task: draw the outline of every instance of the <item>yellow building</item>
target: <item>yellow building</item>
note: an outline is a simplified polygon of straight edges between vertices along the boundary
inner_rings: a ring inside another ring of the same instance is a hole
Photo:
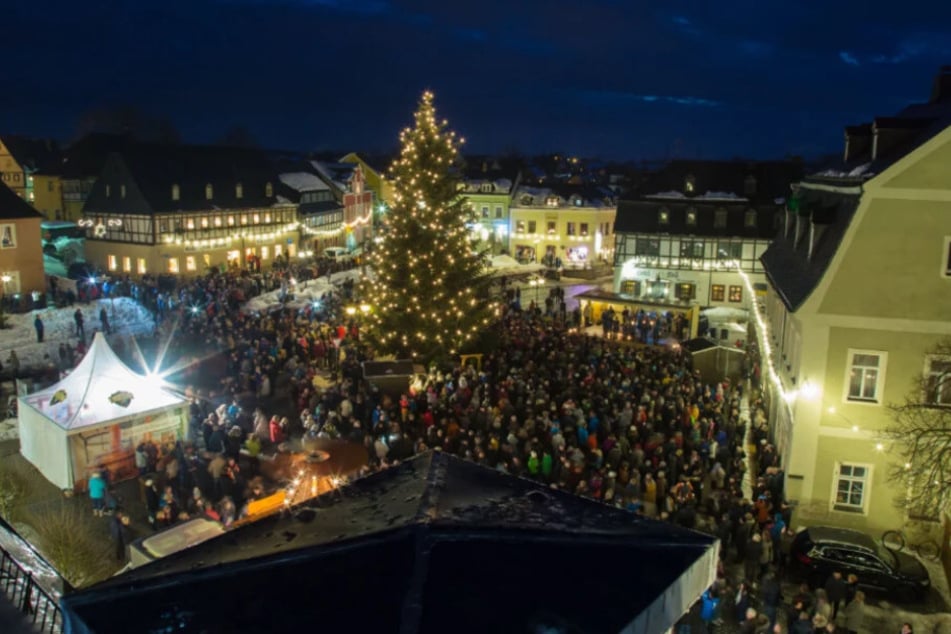
[[[392,204],[393,198],[393,185],[385,178],[385,171],[388,166],[384,157],[370,159],[375,164],[372,166],[356,152],[350,152],[338,160],[342,163],[358,163],[361,167],[365,184],[374,194],[375,200],[388,206]]]
[[[256,268],[272,263],[276,257],[292,258],[297,256],[299,234],[296,205],[278,195],[278,174],[263,152],[254,149],[193,146],[133,145],[109,157],[84,206],[81,224],[86,230],[86,260],[108,272],[134,275],[153,274],[197,275],[211,268],[244,267]]]
[[[7,187],[0,182],[0,291],[4,298],[35,292],[45,292],[46,284],[43,263],[40,225],[42,218],[39,213]]]
[[[552,187],[517,187],[510,208],[510,242],[513,257],[523,262],[541,262],[551,266],[561,265],[566,268],[590,268],[600,263],[611,262],[613,254],[616,203],[613,192],[605,188],[554,184]]]
[[[768,362],[762,372],[771,393],[772,434],[783,463],[787,498],[796,501],[795,525],[824,524],[859,528],[873,535],[901,527],[910,516],[895,503],[907,497],[909,486],[892,474],[905,468],[896,445],[881,434],[892,421],[888,405],[899,403],[915,391],[916,380],[935,372],[946,360],[928,356],[935,345],[951,335],[951,179],[951,75],[947,75],[929,103],[912,106],[891,117],[847,129],[844,165],[805,178],[786,210],[781,231],[762,258],[769,282],[762,338]],[[920,509],[921,514],[937,517],[941,509]]]
[[[58,220],[64,218],[60,171],[62,164],[62,158],[58,146],[48,139],[36,139],[14,136],[0,137],[0,180],[24,200],[28,202],[47,219]]]

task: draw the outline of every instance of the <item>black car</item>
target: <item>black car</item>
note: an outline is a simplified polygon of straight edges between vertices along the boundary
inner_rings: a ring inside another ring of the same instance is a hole
[[[793,565],[803,570],[811,586],[821,588],[834,571],[839,570],[845,579],[850,573],[857,576],[859,585],[863,590],[886,594],[905,600],[921,600],[929,593],[930,579],[927,571],[917,559],[904,553],[887,549],[865,534],[854,530],[817,526],[805,529],[797,534],[791,547],[790,555]]]

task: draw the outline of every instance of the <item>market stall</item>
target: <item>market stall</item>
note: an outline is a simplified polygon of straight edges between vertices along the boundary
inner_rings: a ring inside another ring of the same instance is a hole
[[[85,357],[71,373],[54,385],[18,399],[18,420],[22,455],[52,483],[62,489],[83,488],[92,469],[106,468],[115,480],[134,476],[134,447],[143,440],[161,443],[183,438],[187,427],[187,403],[184,398],[163,388],[159,378],[140,375],[130,369],[118,358],[101,333],[96,333]]]

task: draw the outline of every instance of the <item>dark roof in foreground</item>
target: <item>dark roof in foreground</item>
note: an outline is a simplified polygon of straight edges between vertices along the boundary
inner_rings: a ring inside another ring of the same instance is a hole
[[[714,538],[636,515],[436,452],[424,454],[307,503],[286,514],[273,516],[64,598],[67,632],[108,634],[129,631],[252,632],[356,631],[361,632],[535,632],[546,626],[561,632],[658,632],[668,630],[715,577],[716,551]],[[581,597],[592,589],[598,597],[597,607]]]
[[[43,218],[41,214],[4,184],[0,182],[0,219],[5,220],[33,218]]]

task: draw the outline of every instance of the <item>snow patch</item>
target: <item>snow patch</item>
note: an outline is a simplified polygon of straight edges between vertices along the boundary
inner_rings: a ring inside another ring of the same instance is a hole
[[[648,195],[645,197],[652,198],[682,199],[687,197],[685,195],[683,192],[672,190]]]
[[[281,182],[297,192],[326,191],[330,189],[328,185],[320,178],[316,175],[308,172],[293,172],[280,174],[279,178]]]

